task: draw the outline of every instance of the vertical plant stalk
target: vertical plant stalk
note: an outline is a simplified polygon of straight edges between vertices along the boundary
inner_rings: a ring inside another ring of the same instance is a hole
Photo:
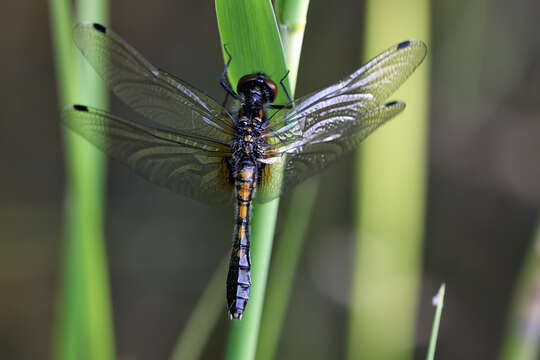
[[[191,313],[186,325],[179,337],[172,354],[169,360],[195,360],[200,358],[204,348],[218,320],[223,313],[224,309],[223,298],[223,285],[226,278],[226,274],[229,258],[228,253],[212,276],[203,293],[200,297],[197,304]]]
[[[445,288],[445,284],[443,284],[436,295],[433,299],[433,304],[436,308],[430,339],[426,360],[434,360],[435,353],[438,334],[442,312],[444,305]]]
[[[315,179],[293,191],[288,212],[288,216],[281,235],[278,240],[274,254],[274,258],[272,270],[269,280],[256,356],[258,360],[273,359],[276,351],[285,315],[298,260],[303,244],[317,190],[317,183]],[[285,61],[290,72],[289,77],[291,89],[291,96],[294,97],[295,88],[309,3],[309,0],[276,0],[275,5],[275,10],[285,55]]]
[[[104,201],[104,179],[105,163],[102,155],[88,143],[75,135],[64,131],[64,142],[66,170],[65,221],[65,244],[55,332],[53,358],[58,359],[89,359],[110,360],[114,359],[114,341],[106,259],[104,245],[103,215]],[[60,110],[73,102],[86,103],[103,108],[107,105],[107,92],[95,73],[89,69],[75,49],[72,36],[73,26],[71,3],[66,0],[50,0],[49,7],[55,57]],[[107,1],[81,1],[78,4],[80,18],[107,22]]]
[[[427,60],[422,65],[391,99],[404,99],[407,103],[407,109],[390,123],[369,138],[361,145],[357,159],[357,193],[356,246],[352,285],[348,348],[348,359],[411,359],[412,355],[420,271],[423,232],[426,173],[426,136],[428,113],[428,82],[429,65]],[[429,0],[398,1],[382,0],[369,0],[366,9],[366,21],[365,56],[370,57],[386,47],[409,38],[419,38],[429,43]]]
[[[500,359],[505,360],[511,360],[515,359],[526,360],[533,360],[538,359],[540,344],[540,334],[538,330],[540,326],[540,220],[537,225],[535,237],[525,259],[518,282],[516,289],[501,353]]]
[[[307,18],[307,14],[309,5],[309,0],[275,0],[275,11],[284,51],[285,59],[289,71],[289,77],[291,92],[292,97],[295,91],[298,70]]]
[[[226,45],[233,58],[227,74],[231,84],[235,89],[238,81],[241,76],[263,70],[271,79],[280,79],[287,72],[276,22],[273,11],[271,1],[233,0],[216,0],[216,10],[221,42]],[[258,336],[267,279],[279,199],[258,205],[253,208],[251,235],[252,283],[249,302],[242,321],[231,321],[230,329],[225,358],[249,360],[254,358]],[[287,102],[286,97],[281,91],[276,99],[276,103],[283,104]],[[273,173],[280,177],[278,171]],[[286,78],[285,87],[289,83]]]

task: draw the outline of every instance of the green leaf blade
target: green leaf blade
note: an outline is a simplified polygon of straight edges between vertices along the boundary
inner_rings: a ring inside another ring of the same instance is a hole
[[[231,55],[232,60],[228,70],[228,77],[232,86],[235,90],[239,79],[245,75],[259,72],[263,72],[277,83],[283,78],[287,71],[277,24],[270,1],[234,0],[230,1],[216,0],[216,10],[219,30],[222,46],[226,45],[227,49]],[[275,102],[282,105],[288,102],[286,96],[282,91],[278,91],[278,97]],[[289,88],[288,80],[284,80],[285,87]],[[223,48],[224,59],[226,63],[227,56]]]

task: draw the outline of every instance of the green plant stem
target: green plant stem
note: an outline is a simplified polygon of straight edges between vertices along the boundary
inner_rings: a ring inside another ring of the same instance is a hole
[[[425,61],[422,65],[392,98],[406,100],[408,104],[405,112],[361,144],[357,160],[357,240],[352,285],[348,348],[348,359],[411,359],[412,355],[417,302],[424,221],[426,150],[426,136],[428,109],[428,85],[429,61]],[[369,58],[388,46],[409,38],[419,38],[429,43],[429,4],[428,0],[396,1],[371,0],[367,1],[365,55]]]
[[[290,72],[289,76],[291,91],[291,96],[293,96],[295,91],[297,76],[303,41],[309,4],[309,0],[275,0],[275,10],[284,51],[286,64]]]
[[[511,360],[515,359],[524,360],[531,360],[538,359],[540,344],[540,337],[537,330],[540,325],[540,299],[537,294],[539,293],[540,266],[540,220],[537,225],[535,237],[524,261],[516,288],[505,335],[502,349],[500,359],[505,360]]]
[[[436,346],[442,313],[443,308],[444,304],[445,288],[445,284],[442,284],[438,292],[433,301],[436,308],[430,339],[426,360],[433,360],[435,354]]]
[[[65,242],[54,344],[54,359],[97,359],[101,360],[114,359],[114,341],[104,241],[103,220],[104,176],[105,166],[103,156],[85,141],[73,134],[64,132],[64,141],[66,172],[65,225]],[[50,0],[49,5],[53,45],[55,52],[56,68],[59,99],[59,106],[61,110],[69,103],[78,102],[88,103],[104,108],[107,102],[107,94],[102,83],[91,70],[83,70],[82,60],[74,47],[72,36],[73,23],[70,2],[66,0]],[[82,1],[78,2],[79,17],[104,22],[107,18],[107,3],[103,0],[94,2]]]
[[[234,88],[241,76],[263,70],[271,79],[281,79],[286,72],[286,68],[276,22],[270,1],[235,0],[216,0],[216,10],[222,46],[226,45],[233,58],[227,74],[231,84]],[[255,206],[253,210],[251,233],[252,284],[249,303],[242,320],[231,322],[225,358],[248,360],[254,358],[258,336],[270,259],[279,198],[267,203]],[[276,103],[283,104],[287,101],[282,91],[276,99]],[[284,82],[288,88],[288,78]],[[279,171],[273,172],[279,177]]]
[[[312,180],[307,184],[303,185],[293,192],[286,222],[277,243],[274,254],[273,269],[269,278],[268,291],[265,304],[256,356],[257,359],[273,359],[277,348],[298,261],[309,222],[313,205],[317,191],[317,180]],[[275,5],[275,10],[284,50],[286,63],[289,70],[289,75],[291,91],[290,95],[294,98],[294,92],[300,58],[308,8],[310,0],[276,0]]]

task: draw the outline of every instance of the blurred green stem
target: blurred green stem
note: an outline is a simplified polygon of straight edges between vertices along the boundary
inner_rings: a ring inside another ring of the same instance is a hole
[[[353,270],[352,293],[348,343],[348,359],[411,359],[412,355],[419,281],[424,221],[426,150],[426,134],[428,114],[428,87],[429,61],[425,61],[422,65],[392,98],[401,98],[408,101],[407,109],[394,120],[369,138],[361,145],[357,160],[357,220],[355,261]],[[429,43],[429,2],[425,0],[400,1],[380,0],[367,1],[366,21],[365,56],[371,57],[385,48],[408,38],[419,38]]]
[[[538,331],[540,327],[540,283],[540,220],[537,225],[535,237],[528,252],[523,265],[516,289],[501,353],[500,360],[533,360],[538,359],[540,344],[540,335]]]
[[[172,354],[169,360],[194,360],[199,359],[209,338],[211,333],[220,317],[224,315],[223,290],[223,285],[225,281],[229,258],[228,254],[214,272],[203,293],[200,297],[196,306],[191,313],[186,325],[179,337]]]
[[[114,341],[104,240],[103,220],[104,212],[104,179],[105,163],[102,155],[88,143],[72,133],[64,132],[64,142],[66,169],[65,227],[65,242],[54,344],[54,358],[63,360],[80,359],[90,359],[103,360],[114,359]],[[72,37],[73,22],[70,2],[66,0],[50,0],[49,5],[53,45],[55,52],[56,69],[60,110],[70,103],[81,102],[104,108],[107,103],[107,94],[102,83],[91,69],[85,68],[80,56],[75,49]],[[107,1],[82,1],[78,1],[79,17],[107,23]]]

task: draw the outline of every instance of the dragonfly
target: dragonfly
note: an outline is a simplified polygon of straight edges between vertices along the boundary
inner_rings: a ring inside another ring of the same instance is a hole
[[[226,289],[229,319],[242,319],[249,297],[251,283],[250,222],[253,202],[263,203],[275,199],[306,179],[321,172],[345,154],[353,150],[373,131],[404,110],[406,103],[399,101],[384,102],[414,71],[426,57],[427,47],[421,40],[407,40],[391,47],[348,76],[334,84],[283,105],[274,104],[280,86],[262,72],[242,76],[234,90],[226,79],[227,68],[231,61],[230,54],[220,83],[239,105],[239,111],[231,111],[188,83],[153,65],[118,35],[104,26],[96,23],[80,23],[74,28],[74,40],[83,55],[117,97],[145,118],[146,123],[124,119],[102,110],[83,105],[70,105],[62,112],[62,121],[66,127],[83,137],[110,156],[122,162],[149,181],[190,198],[211,204],[235,203],[235,222]],[[282,79],[279,83],[289,98]]]

